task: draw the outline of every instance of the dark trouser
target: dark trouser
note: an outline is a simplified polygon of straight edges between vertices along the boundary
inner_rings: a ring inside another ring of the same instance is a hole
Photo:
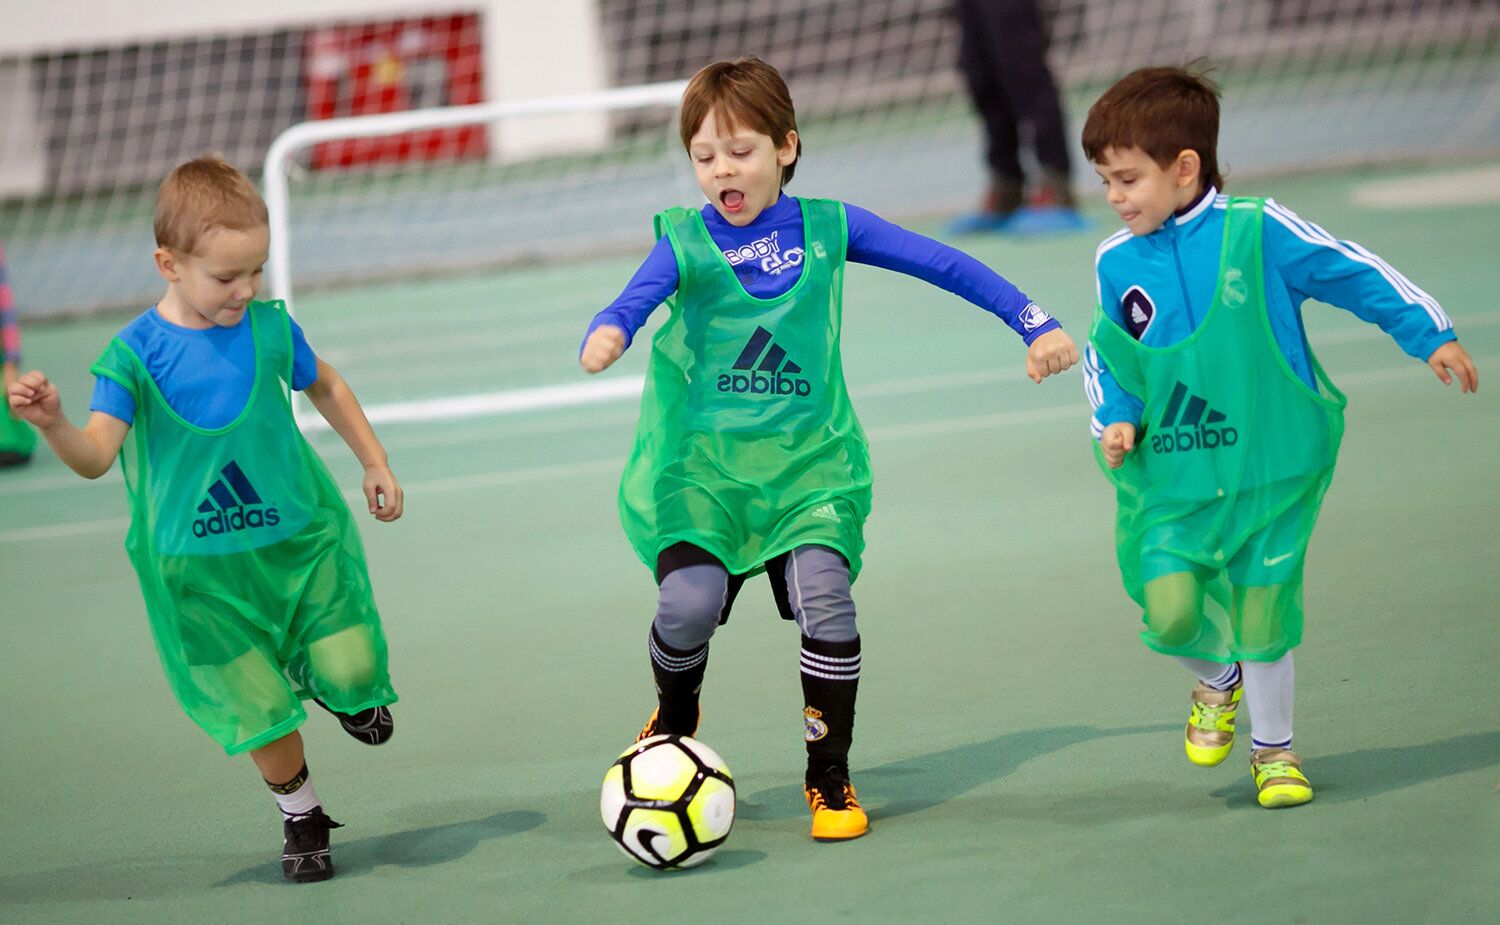
[[[961,31],[959,62],[974,104],[984,123],[987,139],[986,159],[996,178],[1018,182],[1024,178],[1019,156],[1021,124],[1030,125],[1036,157],[1042,167],[1066,179],[1070,170],[1068,141],[1057,88],[1046,61],[1047,41],[1037,0],[954,0]]]

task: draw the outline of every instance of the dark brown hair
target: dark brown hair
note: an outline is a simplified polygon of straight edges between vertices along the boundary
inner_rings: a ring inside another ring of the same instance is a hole
[[[176,167],[160,185],[155,209],[154,228],[157,246],[182,255],[192,255],[205,234],[217,228],[245,231],[269,224],[267,207],[254,185],[244,174],[217,155],[205,155]]]
[[[685,150],[709,113],[713,111],[720,131],[729,131],[742,127],[770,136],[778,149],[785,143],[788,133],[797,130],[795,111],[786,82],[775,68],[755,57],[749,56],[737,60],[716,62],[699,70],[690,81],[684,93],[680,116],[680,134]],[[795,160],[781,169],[781,185],[785,186],[791,180],[803,149],[799,135]]]
[[[1169,167],[1183,149],[1195,150],[1201,160],[1200,183],[1223,189],[1224,183],[1216,156],[1220,117],[1219,88],[1207,76],[1202,62],[1195,62],[1186,67],[1148,67],[1131,72],[1108,89],[1089,109],[1082,136],[1083,149],[1089,161],[1099,163],[1106,148],[1138,148],[1163,168]]]

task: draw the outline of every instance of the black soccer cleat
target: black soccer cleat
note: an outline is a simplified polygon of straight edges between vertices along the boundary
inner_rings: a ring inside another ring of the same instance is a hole
[[[335,716],[346,733],[367,745],[381,745],[390,739],[394,731],[393,717],[388,707],[380,706],[367,709],[351,715],[337,712],[320,701],[314,700],[317,704]]]
[[[309,813],[284,819],[284,845],[282,864],[284,878],[290,882],[299,883],[323,881],[334,876],[335,871],[330,854],[330,830],[342,826],[327,816],[319,806]]]

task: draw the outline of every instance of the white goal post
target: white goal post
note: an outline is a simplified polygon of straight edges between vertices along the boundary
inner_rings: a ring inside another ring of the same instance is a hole
[[[677,107],[687,82],[671,81],[547,99],[516,102],[498,102],[304,122],[285,130],[271,144],[264,163],[263,189],[270,216],[270,256],[267,271],[269,296],[292,303],[292,229],[289,178],[298,161],[298,156],[321,142],[376,138],[381,136],[470,125],[495,125],[509,119],[571,115],[582,113],[610,113],[645,108]]]

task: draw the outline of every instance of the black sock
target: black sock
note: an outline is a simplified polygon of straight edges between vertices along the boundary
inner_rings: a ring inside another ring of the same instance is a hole
[[[847,776],[849,750],[851,745],[861,659],[859,638],[844,643],[814,640],[804,635],[802,639],[801,662],[801,678],[805,703],[804,717],[809,779],[826,774],[830,768],[837,768]]]
[[[649,639],[650,655],[659,704],[658,728],[661,732],[690,735],[695,731],[698,723],[699,696],[706,668],[708,644],[692,650],[676,649],[662,640],[653,622]]]

